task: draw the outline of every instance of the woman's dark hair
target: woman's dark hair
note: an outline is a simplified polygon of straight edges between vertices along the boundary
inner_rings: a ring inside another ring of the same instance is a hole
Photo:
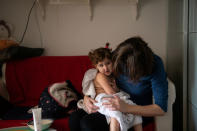
[[[113,58],[112,58],[114,66],[113,65],[114,75],[118,77],[120,74],[124,74],[130,77],[130,79],[136,82],[139,81],[140,77],[148,75],[152,73],[153,63],[154,59],[152,50],[149,48],[147,44],[142,38],[138,37],[133,37],[126,40],[120,44],[119,45],[113,53]]]
[[[111,60],[112,58],[112,54],[110,49],[106,48],[100,48],[93,50],[89,52],[88,57],[89,55],[89,58],[93,64],[94,65],[98,64],[98,62],[100,62],[104,60],[106,58]]]

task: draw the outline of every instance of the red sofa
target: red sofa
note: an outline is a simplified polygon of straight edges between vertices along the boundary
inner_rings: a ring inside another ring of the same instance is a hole
[[[34,106],[38,104],[39,98],[44,88],[56,82],[61,82],[66,80],[70,80],[76,89],[81,93],[81,85],[84,73],[87,69],[91,68],[91,63],[87,56],[42,56],[40,57],[36,57],[18,61],[13,61],[6,63],[6,69],[5,73],[6,79],[6,85],[10,98],[10,102],[15,105],[20,106]],[[69,131],[68,118],[59,119],[54,121],[52,125],[53,128],[57,129],[57,131]],[[0,120],[0,129],[15,126],[24,126],[24,123],[29,120]],[[144,131],[154,131],[154,124],[150,124],[144,128]]]

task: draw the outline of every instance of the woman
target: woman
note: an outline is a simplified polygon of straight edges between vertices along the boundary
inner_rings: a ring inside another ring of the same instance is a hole
[[[164,115],[167,110],[168,91],[168,87],[167,78],[162,61],[158,56],[154,54],[148,46],[146,42],[139,37],[133,37],[126,40],[119,45],[116,49],[113,54],[114,69],[114,73],[116,77],[117,86],[124,91],[130,94],[132,101],[138,105],[129,105],[127,104],[116,96],[113,98],[106,98],[109,102],[103,103],[106,107],[112,110],[118,110],[125,113],[130,113],[135,115],[139,115],[143,116],[143,127],[149,123],[153,122],[153,116]],[[79,122],[84,129],[92,131],[95,130],[99,127],[103,127],[103,130],[108,130],[106,126],[106,120],[101,114],[97,113],[98,108],[93,104],[97,102],[88,96],[84,96],[84,102],[87,109],[91,114],[81,120],[83,122]],[[80,115],[75,113],[75,119],[79,119]],[[152,101],[152,95],[154,98],[154,104]],[[74,121],[74,117],[71,115],[72,121]]]

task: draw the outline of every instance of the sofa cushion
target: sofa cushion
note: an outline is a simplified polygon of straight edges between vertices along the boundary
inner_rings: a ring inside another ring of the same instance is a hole
[[[91,68],[91,63],[88,57],[86,56],[42,56],[40,57],[36,57],[23,60],[13,61],[8,62],[6,65],[6,84],[10,97],[10,102],[18,106],[33,106],[37,105],[41,94],[44,89],[45,88],[50,85],[57,82],[61,82],[67,80],[71,80],[72,83],[76,90],[81,93],[81,88],[82,90],[81,84],[83,77],[84,74],[87,69]]]
[[[34,61],[34,59],[25,59],[27,60],[16,61],[12,61],[7,63],[6,68],[6,86],[8,90],[10,98],[10,102],[14,105],[19,106],[32,106],[37,104],[40,96],[40,94],[43,90],[49,83],[49,81],[46,76],[45,74],[46,73],[42,71],[42,65],[39,65],[39,61]]]

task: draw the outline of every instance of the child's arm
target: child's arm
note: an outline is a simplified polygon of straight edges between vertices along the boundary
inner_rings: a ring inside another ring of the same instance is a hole
[[[114,94],[119,91],[118,90],[117,88],[113,88],[110,83],[110,82],[104,74],[100,73],[98,73],[95,79],[98,83],[104,90],[107,94]]]

